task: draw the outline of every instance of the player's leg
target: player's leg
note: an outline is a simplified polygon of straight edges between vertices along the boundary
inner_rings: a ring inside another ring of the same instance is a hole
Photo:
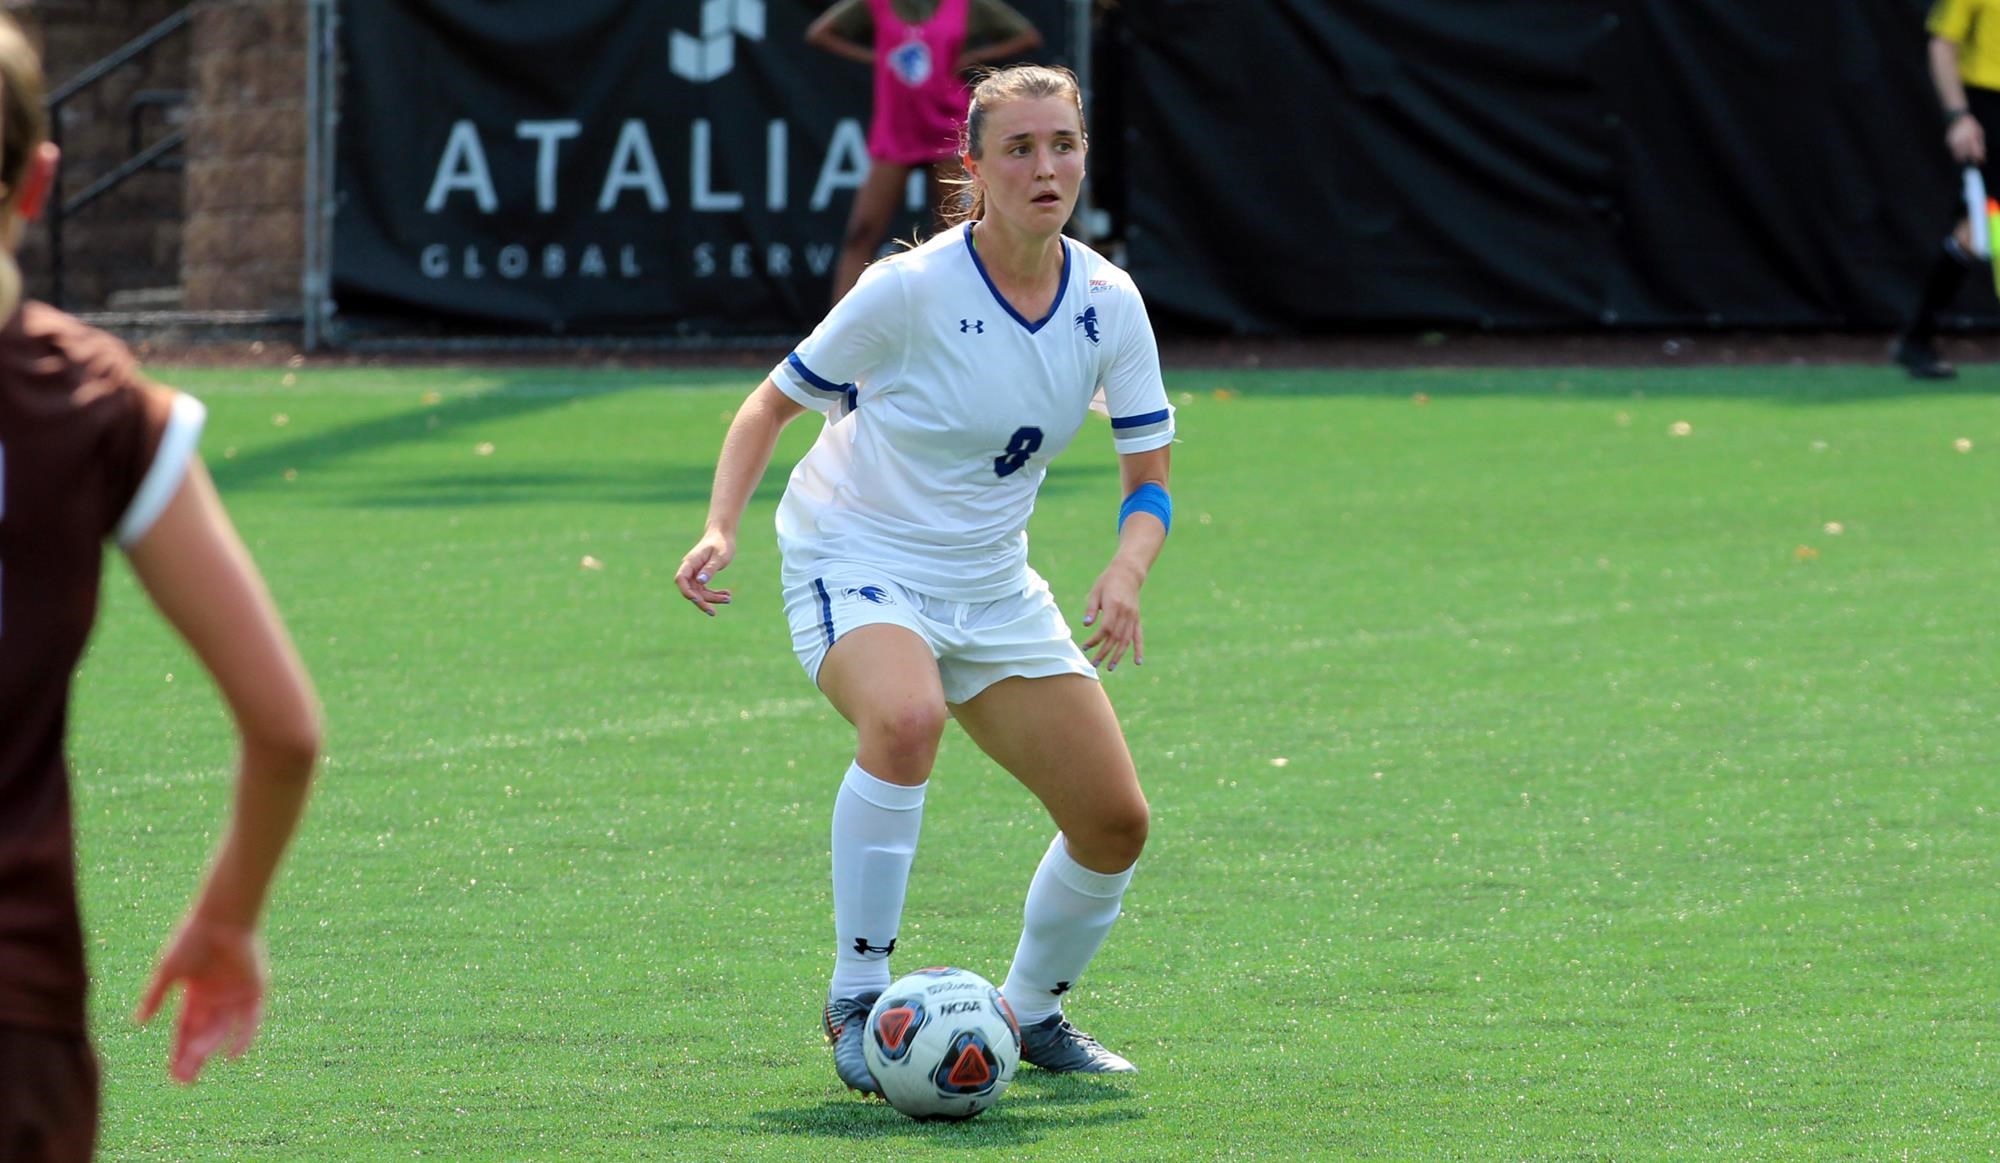
[[[836,264],[830,301],[837,303],[853,286],[868,263],[874,259],[890,230],[908,182],[911,167],[874,160],[854,197]]]
[[[936,661],[911,597],[881,580],[818,579],[787,594],[788,610],[800,659],[831,703],[857,730],[857,751],[836,795],[832,821],[832,874],[836,938],[835,962],[822,1021],[843,1083],[867,1093],[877,1090],[862,1055],[861,1026],[871,1004],[892,979],[889,968],[921,824],[925,787],[946,716]]]
[[[1106,694],[1094,678],[1069,672],[1035,678],[1015,677],[999,680],[953,709],[972,740],[1040,799],[1060,829],[1035,872],[1024,908],[1023,931],[1002,991],[1023,1025],[1023,1058],[1047,1070],[1127,1073],[1135,1067],[1068,1023],[1062,1013],[1062,998],[1080,978],[1112,928],[1148,832],[1149,812],[1130,754]]]
[[[833,706],[857,728],[857,751],[837,793],[833,816],[833,891],[838,949],[829,994],[832,999],[878,991],[890,984],[889,960],[897,938],[909,872],[919,836],[926,786],[947,716],[934,655],[921,636],[900,625],[873,624],[848,632],[830,649],[818,680]]]

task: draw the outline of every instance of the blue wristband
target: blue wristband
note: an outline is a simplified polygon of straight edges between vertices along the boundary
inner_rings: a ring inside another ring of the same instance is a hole
[[[1118,527],[1121,532],[1126,521],[1133,513],[1144,512],[1154,515],[1169,532],[1172,519],[1172,500],[1166,489],[1157,483],[1147,481],[1126,497],[1120,508]]]

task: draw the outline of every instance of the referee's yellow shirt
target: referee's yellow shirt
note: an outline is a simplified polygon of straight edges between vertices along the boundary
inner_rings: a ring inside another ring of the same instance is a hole
[[[1959,45],[1959,63],[1962,79],[1968,85],[1990,90],[2000,90],[2000,0],[1938,0],[1932,10],[1926,26],[1932,35]]]

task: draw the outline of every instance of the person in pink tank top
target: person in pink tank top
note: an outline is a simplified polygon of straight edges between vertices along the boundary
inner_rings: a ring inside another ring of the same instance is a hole
[[[1041,34],[1027,18],[1002,0],[839,0],[808,27],[806,42],[836,55],[873,66],[873,106],[868,143],[871,165],[851,208],[833,278],[832,302],[842,299],[885,241],[912,168],[928,169],[933,218],[944,200],[947,181],[955,177],[961,132],[969,97],[963,74],[975,66],[1031,51],[1041,44]]]

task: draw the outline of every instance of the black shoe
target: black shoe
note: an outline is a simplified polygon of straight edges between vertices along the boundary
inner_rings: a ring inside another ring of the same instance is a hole
[[[879,1095],[881,1091],[868,1067],[863,1049],[866,1020],[880,992],[866,992],[853,997],[832,1000],[825,1007],[823,1018],[825,1037],[831,1046],[837,1075],[846,1086],[861,1093]]]
[[[1074,1027],[1059,1012],[1042,1021],[1022,1029],[1022,1060],[1045,1070],[1062,1073],[1136,1073],[1137,1068],[1125,1058],[1106,1049],[1096,1039]]]
[[[1906,338],[1898,341],[1892,351],[1892,362],[1902,366],[1912,378],[1924,380],[1943,380],[1955,378],[1957,374],[1955,367],[1940,357],[1930,340],[1914,340]]]

